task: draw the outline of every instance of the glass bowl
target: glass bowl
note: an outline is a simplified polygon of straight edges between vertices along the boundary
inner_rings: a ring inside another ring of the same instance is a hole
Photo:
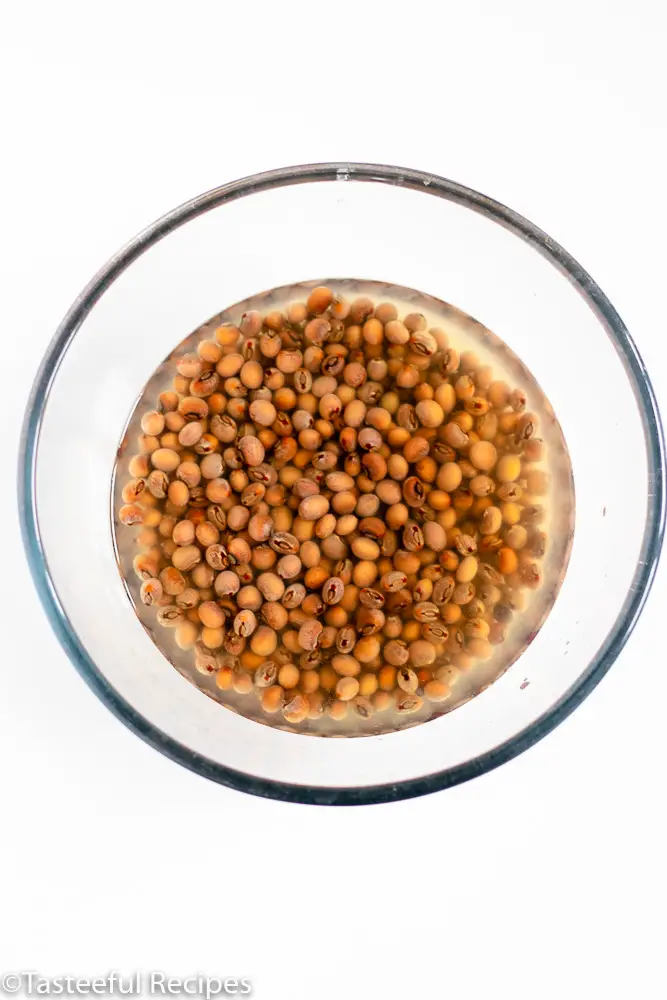
[[[58,330],[38,373],[25,419],[19,474],[21,526],[32,574],[50,622],[75,666],[104,703],[149,744],[196,772],[240,790],[290,801],[324,804],[361,804],[394,800],[431,792],[474,777],[517,755],[550,731],[584,699],[612,664],[636,623],[656,570],[665,523],[664,445],[656,401],[641,359],[614,307],[584,270],[547,235],[508,208],[459,184],[419,171],[379,165],[346,163],[297,166],[260,174],[222,186],[179,207],[145,230],[108,262],[77,299]],[[111,529],[110,490],[121,434],[139,395],[159,364],[182,339],[220,311],[266,289],[328,277],[380,280],[388,286],[406,286],[452,304],[500,337],[531,371],[554,409],[569,450],[576,495],[576,519],[568,572],[546,622],[510,668],[477,697],[424,725],[362,739],[315,739],[258,724],[223,708],[174,670],[150,639],[129,602],[118,569]]]

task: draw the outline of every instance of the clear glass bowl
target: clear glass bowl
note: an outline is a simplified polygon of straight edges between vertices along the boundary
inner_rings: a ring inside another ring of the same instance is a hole
[[[664,444],[656,403],[645,368],[617,312],[586,272],[547,235],[503,205],[456,183],[414,170],[348,162],[285,168],[233,182],[196,198],[159,220],[122,249],[88,285],[61,324],[38,373],[25,420],[19,479],[22,530],[33,577],[54,630],[83,678],[124,723],[163,753],[199,773],[240,790],[292,801],[327,804],[362,804],[416,796],[467,780],[517,755],[559,724],[597,684],[625,643],[643,607],[657,565],[665,523]],[[476,698],[425,725],[364,739],[314,739],[261,725],[222,708],[175,671],[147,635],[130,604],[118,571],[111,531],[110,488],[120,435],[142,389],[166,354],[210,316],[265,289],[339,275],[414,288],[455,305],[503,339],[536,378],[557,415],[569,448],[576,494],[576,523],[568,572],[551,613],[533,641],[504,675]]]

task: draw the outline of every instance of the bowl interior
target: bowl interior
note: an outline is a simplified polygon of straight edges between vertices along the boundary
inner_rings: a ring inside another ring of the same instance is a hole
[[[526,396],[526,411],[535,415],[548,459],[540,465],[550,478],[548,492],[536,499],[542,509],[539,529],[548,539],[545,555],[539,561],[541,584],[537,590],[522,589],[525,606],[506,629],[505,638],[489,659],[479,660],[459,677],[445,703],[431,702],[426,697],[420,710],[402,719],[392,712],[375,713],[363,721],[351,711],[343,722],[332,722],[327,715],[298,724],[299,734],[365,736],[391,732],[436,718],[456,708],[489,686],[520,656],[536,634],[553,606],[566,572],[573,534],[575,506],[572,474],[566,442],[548,399],[519,359],[488,329],[450,305],[411,289],[383,282],[325,277],[313,282],[278,287],[233,305],[210,319],[186,338],[155,371],[145,388],[122,434],[114,478],[111,509],[112,532],[119,566],[129,597],[143,625],[177,669],[216,700],[261,723],[294,731],[280,713],[265,714],[256,691],[250,697],[218,689],[214,675],[203,676],[194,667],[192,651],[178,648],[174,630],[161,628],[157,623],[157,607],[145,607],[140,598],[141,582],[132,569],[141,527],[128,528],[117,520],[122,503],[123,487],[133,479],[129,469],[137,448],[143,414],[155,407],[159,394],[172,388],[176,358],[196,351],[201,341],[210,341],[220,324],[239,324],[244,312],[284,310],[292,303],[305,301],[315,285],[326,285],[350,302],[362,295],[377,303],[391,301],[402,316],[416,311],[425,316],[428,328],[440,327],[458,352],[473,351],[481,366],[488,364],[496,377],[522,389]]]

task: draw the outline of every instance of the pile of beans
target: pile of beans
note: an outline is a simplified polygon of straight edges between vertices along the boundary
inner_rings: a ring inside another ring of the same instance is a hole
[[[134,570],[141,580],[141,601],[155,607],[157,623],[174,631],[177,647],[192,651],[196,670],[214,676],[219,690],[256,696],[263,712],[295,725],[324,717],[342,721],[351,712],[364,719],[382,711],[410,717],[429,702],[445,702],[462,671],[491,656],[526,603],[526,592],[539,586],[546,536],[539,526],[545,513],[540,501],[548,487],[535,415],[526,411],[526,395],[494,377],[472,351],[459,354],[441,329],[430,328],[420,313],[399,316],[394,304],[361,297],[351,302],[322,285],[284,311],[246,312],[238,325],[223,324],[193,352],[176,358],[173,388],[160,394],[157,408],[142,415],[138,453],[130,461],[117,521],[137,528]]]

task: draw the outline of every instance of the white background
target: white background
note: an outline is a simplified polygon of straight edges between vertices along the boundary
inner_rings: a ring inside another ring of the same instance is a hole
[[[176,204],[227,179],[289,163],[348,158],[410,165],[446,175],[496,197],[541,226],[580,260],[612,299],[638,343],[667,412],[664,288],[666,257],[665,7],[656,0],[545,4],[472,0],[441,4],[298,3],[29,2],[2,5],[0,68],[2,123],[0,249],[3,464],[0,490],[2,663],[0,680],[0,972],[25,969],[84,975],[138,969],[250,976],[258,1000],[437,997],[465,1000],[664,996],[665,768],[667,683],[664,629],[667,567],[664,563],[640,624],[614,669],[573,717],[526,755],[472,783],[428,798],[350,811],[291,806],[243,796],[195,777],[144,745],[111,716],[80,680],[48,628],[27,574],[15,516],[15,456],[22,412],[36,366],[63,313],[94,272],[129,237]]]

